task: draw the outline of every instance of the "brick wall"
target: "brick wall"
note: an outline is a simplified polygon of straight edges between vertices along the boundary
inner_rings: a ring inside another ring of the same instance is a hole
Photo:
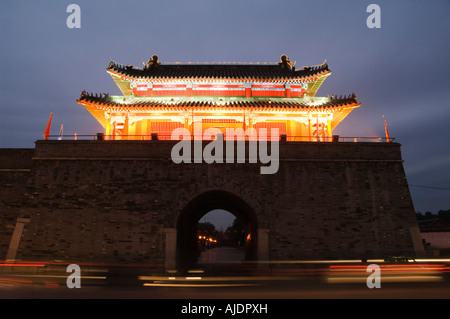
[[[258,228],[269,229],[269,258],[273,260],[379,257],[398,254],[415,254],[409,227],[417,225],[401,157],[400,145],[396,143],[322,143],[294,142],[280,143],[280,167],[275,175],[260,175],[260,164],[174,164],[169,157],[174,141],[38,141],[33,155],[29,149],[23,158],[33,158],[30,172],[19,175],[3,174],[0,212],[2,259],[6,252],[13,222],[17,217],[31,218],[24,230],[16,258],[27,260],[67,260],[73,262],[104,262],[164,264],[165,241],[164,228],[176,228],[180,212],[194,197],[211,190],[222,190],[236,195],[249,205],[254,212]],[[5,184],[11,185],[9,195],[4,195]]]
[[[18,218],[20,209],[25,205],[24,200],[24,195],[26,191],[27,182],[31,173],[32,158],[34,151],[33,149],[0,149],[0,258],[5,258],[17,218]]]

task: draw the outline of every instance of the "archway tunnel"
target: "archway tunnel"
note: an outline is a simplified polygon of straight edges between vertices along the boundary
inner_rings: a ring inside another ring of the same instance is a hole
[[[243,200],[239,197],[228,192],[218,191],[208,191],[192,199],[180,213],[177,224],[177,268],[181,270],[187,270],[197,266],[200,251],[198,232],[198,223],[202,217],[214,210],[223,210],[229,212],[237,218],[242,226],[245,239],[245,260],[252,260],[256,259],[257,247],[257,224],[256,217],[251,207]]]

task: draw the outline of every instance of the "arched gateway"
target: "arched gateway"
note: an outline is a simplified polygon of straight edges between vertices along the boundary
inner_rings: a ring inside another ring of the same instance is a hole
[[[176,236],[177,236],[176,259],[178,268],[183,269],[196,264],[198,255],[197,238],[197,223],[203,216],[212,210],[217,209],[221,209],[226,210],[236,216],[242,223],[244,227],[246,240],[245,251],[245,260],[253,260],[258,258],[258,229],[256,216],[253,210],[243,199],[238,196],[222,190],[215,190],[205,192],[193,198],[184,208],[180,213],[178,218]],[[264,247],[260,247],[260,255],[264,249]]]

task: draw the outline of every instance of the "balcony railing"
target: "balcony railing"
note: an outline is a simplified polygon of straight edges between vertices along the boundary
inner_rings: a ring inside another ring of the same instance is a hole
[[[49,135],[47,140],[102,140],[106,141],[117,140],[128,140],[151,141],[164,141],[173,140],[175,141],[184,139],[181,136],[177,139],[172,139],[171,135],[160,134],[154,133],[150,135],[106,135],[102,133],[99,133],[95,135]],[[334,135],[331,137],[322,138],[306,136],[295,136],[279,135],[279,142],[316,142],[314,143],[323,142],[393,142],[395,138],[377,137],[342,137],[338,135]],[[196,136],[194,135],[190,135],[191,140],[201,140],[210,141],[214,139],[207,139],[200,135]],[[245,140],[248,141],[250,140],[247,135],[244,139],[240,138],[234,138],[235,142],[237,140],[241,141]],[[267,141],[271,141],[270,136],[265,139],[258,138],[257,141],[265,140]],[[230,140],[225,137],[224,136],[225,141]]]

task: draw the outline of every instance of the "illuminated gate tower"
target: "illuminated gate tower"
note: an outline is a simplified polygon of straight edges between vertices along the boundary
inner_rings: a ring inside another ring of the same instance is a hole
[[[106,139],[150,139],[152,134],[158,134],[158,139],[170,139],[173,130],[180,127],[188,128],[193,135],[194,128],[198,129],[200,123],[203,131],[210,127],[218,128],[226,135],[226,128],[242,129],[255,128],[257,132],[262,128],[266,128],[269,139],[273,128],[277,128],[280,135],[286,135],[288,140],[309,141],[331,141],[333,129],[355,108],[360,106],[354,94],[342,97],[315,97],[317,91],[323,82],[331,73],[327,64],[296,69],[287,56],[282,55],[279,63],[211,63],[161,64],[158,59],[155,55],[141,68],[110,62],[107,69],[124,96],[117,96],[90,94],[83,91],[77,102],[85,106],[104,128]]]

